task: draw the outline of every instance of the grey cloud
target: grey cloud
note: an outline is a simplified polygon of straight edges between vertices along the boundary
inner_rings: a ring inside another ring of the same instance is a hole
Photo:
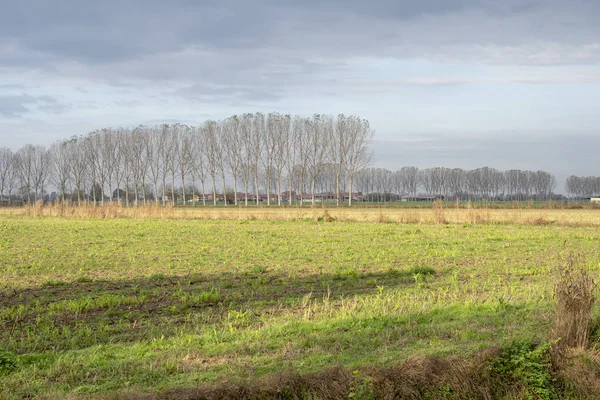
[[[22,96],[6,95],[2,95],[0,98],[0,116],[11,118],[18,117],[25,113],[29,111],[29,108],[25,106],[27,99]]]
[[[7,4],[0,15],[0,70],[19,75],[25,72],[41,72],[50,78],[77,78],[139,91],[149,81],[155,89],[159,84],[169,86],[163,92],[199,103],[218,103],[236,107],[260,105],[303,93],[317,94],[330,93],[370,94],[385,93],[403,86],[434,87],[472,83],[471,79],[436,77],[413,78],[391,83],[343,81],[350,62],[358,57],[418,58],[432,61],[527,65],[591,64],[600,63],[600,35],[598,25],[591,16],[600,14],[600,6],[576,0],[566,5],[561,1],[430,0],[416,1],[309,0],[305,2],[272,0],[246,1],[241,0],[164,2],[160,0],[105,1],[101,3],[61,0],[50,2],[24,0]],[[61,104],[44,103],[37,108],[47,112],[61,112]],[[24,103],[3,115],[21,115],[32,106]],[[515,76],[522,83],[538,83],[548,77]]]
[[[0,84],[0,90],[6,90],[21,89],[25,89],[26,87],[25,85],[19,84]]]
[[[45,95],[39,96],[33,96],[26,94],[22,94],[18,95],[0,95],[0,116],[8,118],[18,118],[36,109],[46,112],[53,113],[61,113],[66,109],[66,105],[62,104],[56,99],[50,96]]]
[[[172,93],[177,96],[180,96],[186,99],[203,103],[218,102],[216,103],[235,105],[251,101],[276,101],[282,98],[280,91],[267,89],[256,86],[226,86],[228,85],[219,86],[204,84],[197,84],[179,89]]]
[[[531,85],[554,84],[575,84],[579,83],[596,84],[600,83],[600,74],[596,72],[581,72],[576,74],[539,76],[534,74],[529,74],[517,73],[500,78],[447,78],[425,77],[401,79],[356,79],[338,80],[328,83],[326,94],[335,95],[340,93],[367,94],[396,93],[401,89],[405,87],[432,87],[430,88],[471,84],[490,83],[514,83]]]
[[[191,50],[221,54],[239,53],[244,54],[262,53],[263,58],[248,60],[269,69],[269,61],[280,59],[289,66],[297,59],[324,59],[341,61],[350,56],[386,56],[400,58],[410,57],[457,60],[473,59],[485,62],[537,64],[594,63],[600,61],[600,28],[595,19],[600,12],[600,2],[580,0],[565,2],[561,0],[540,1],[516,0],[499,1],[453,0],[398,1],[386,0],[367,2],[360,0],[343,1],[339,0],[301,2],[266,0],[250,2],[240,0],[198,2],[190,1],[165,2],[157,0],[118,2],[114,0],[93,3],[70,0],[47,2],[24,0],[7,4],[0,16],[0,44],[13,49],[2,61],[3,65],[34,65],[60,69],[60,63],[77,62],[89,67],[117,64],[130,77],[136,77],[139,67],[135,61],[157,57],[169,57],[170,65],[147,66],[145,70],[147,78],[158,75],[166,79],[172,78],[171,68],[185,60],[187,52]],[[239,65],[234,57],[225,68],[231,71]],[[94,73],[86,70],[82,67],[82,73]]]

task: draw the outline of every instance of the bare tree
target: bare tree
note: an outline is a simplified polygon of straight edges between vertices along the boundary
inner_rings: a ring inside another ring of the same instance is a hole
[[[345,158],[345,164],[349,179],[349,201],[348,205],[351,206],[352,202],[352,181],[354,174],[369,165],[372,157],[372,153],[369,147],[374,133],[367,120],[354,117],[348,120],[349,127],[347,132],[348,138],[348,151]]]
[[[211,178],[213,198],[213,205],[216,207],[217,201],[216,177],[219,170],[219,162],[221,159],[221,150],[219,141],[218,126],[217,122],[213,121],[207,121],[203,127],[203,133],[204,143],[203,150],[207,160],[207,164],[208,172]]]
[[[294,168],[298,160],[298,153],[296,145],[298,141],[297,137],[298,131],[295,126],[295,119],[293,122],[290,116],[289,123],[288,136],[285,141],[285,145],[283,151],[285,162],[285,167],[288,180],[287,186],[288,192],[288,201],[289,205],[292,205],[294,194],[293,195],[294,172]]]
[[[406,166],[408,167],[403,167],[399,170],[401,183],[402,187],[402,191],[406,194],[410,196],[416,196],[418,190],[419,182],[419,169],[414,166]]]
[[[350,151],[352,151],[352,140],[350,140],[352,135],[348,133],[348,130],[352,128],[352,117],[348,117],[343,114],[338,115],[335,129],[331,130],[331,136],[329,139],[329,148],[330,160],[333,164],[335,168],[335,182],[336,204],[338,207],[341,201],[340,196],[340,185],[343,174],[347,168],[346,167],[346,159]],[[350,198],[353,195],[349,194]]]
[[[201,195],[203,206],[206,206],[206,195],[205,187],[207,168],[206,164],[205,137],[205,131],[204,127],[197,127],[193,129],[191,146],[192,172],[193,176],[199,178],[201,185]]]
[[[126,168],[125,159],[128,149],[126,145],[127,141],[130,136],[130,130],[121,128],[110,132],[111,140],[111,148],[110,157],[112,165],[112,180],[114,181],[116,189],[110,193],[111,198],[121,201],[121,185],[123,184],[125,169]],[[127,187],[125,187],[125,193],[127,193]]]
[[[282,190],[281,185],[284,168],[286,167],[287,157],[290,157],[290,148],[289,144],[290,138],[290,133],[291,119],[289,115],[283,115],[275,113],[269,115],[269,139],[272,143],[268,144],[272,151],[272,168],[275,175],[275,189],[277,193],[277,197],[278,205],[281,206],[282,202]]]
[[[80,205],[84,199],[85,191],[85,184],[88,177],[89,167],[84,139],[73,136],[70,140],[71,142],[71,146],[67,147],[68,153],[67,155],[70,166],[70,170],[72,174],[71,180],[76,193],[77,204]],[[75,197],[73,195],[72,200],[74,201]]]
[[[298,191],[300,198],[300,206],[303,206],[304,196],[305,191],[304,187],[306,172],[308,168],[309,160],[308,156],[310,149],[310,130],[311,120],[307,118],[303,118],[297,117],[294,122],[294,127],[295,147],[297,151],[298,161],[297,165],[293,168],[297,177],[296,181],[298,185]]]
[[[19,175],[21,183],[21,190],[24,201],[26,197],[28,204],[32,201],[31,191],[34,190],[33,198],[36,202],[41,195],[43,200],[43,193],[49,170],[49,158],[47,154],[47,150],[42,146],[28,144],[22,148],[17,152],[18,156]]]
[[[4,195],[5,189],[7,189],[10,178],[15,168],[15,157],[11,150],[7,148],[0,148],[0,201],[2,201]],[[8,202],[10,202],[10,192],[8,198]]]
[[[50,158],[51,162],[50,169],[50,177],[51,181],[59,190],[62,202],[65,202],[65,192],[66,194],[68,184],[70,183],[73,176],[70,156],[72,152],[72,148],[76,145],[76,139],[56,142],[50,147]]]
[[[223,149],[225,153],[225,161],[228,167],[233,180],[234,204],[238,206],[238,187],[237,180],[240,173],[240,169],[242,165],[243,140],[242,131],[242,122],[237,116],[233,116],[223,122],[222,139]]]
[[[136,143],[137,136],[140,128],[136,128],[120,138],[118,145],[121,156],[125,197],[125,205],[129,207],[130,201],[130,189],[133,188],[134,192],[134,201],[137,205],[137,197],[136,166],[136,161],[143,149],[141,143]]]
[[[159,196],[158,194],[160,177],[163,176],[164,163],[163,162],[165,142],[164,136],[158,127],[154,127],[150,131],[146,139],[145,153],[150,172],[150,177],[153,184],[153,190],[155,202],[157,205],[159,201]]]
[[[183,204],[186,205],[186,188],[185,184],[187,176],[191,174],[193,167],[192,156],[193,144],[192,131],[190,127],[183,125],[180,133],[179,142],[180,142],[178,155],[179,161],[179,169],[181,186],[182,190]]]
[[[248,206],[248,197],[250,181],[252,177],[253,148],[253,140],[252,136],[253,126],[253,114],[243,114],[240,120],[240,153],[241,173],[244,189],[244,200],[245,206]]]
[[[253,123],[248,145],[246,149],[249,155],[249,162],[248,167],[251,168],[254,178],[254,183],[256,199],[256,203],[258,206],[260,197],[259,188],[259,172],[260,162],[263,156],[263,139],[265,135],[265,116],[261,113],[256,113],[253,119]]]
[[[324,164],[327,147],[326,146],[326,136],[324,132],[327,128],[325,126],[328,121],[326,121],[324,116],[318,115],[314,115],[312,119],[308,121],[305,132],[308,144],[306,153],[307,157],[307,170],[310,178],[311,198],[312,206],[315,207],[316,197],[316,182]]]

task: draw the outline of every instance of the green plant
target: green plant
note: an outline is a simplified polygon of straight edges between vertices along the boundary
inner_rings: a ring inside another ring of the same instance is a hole
[[[527,400],[553,400],[558,398],[556,389],[553,385],[555,381],[551,373],[551,364],[549,352],[553,343],[548,342],[535,346],[530,342],[526,341],[516,341],[504,348],[499,356],[493,359],[492,364],[492,368],[501,378],[509,382],[513,385],[521,387]]]
[[[0,349],[0,376],[7,375],[18,369],[17,368],[17,359],[13,354],[6,351]]]
[[[436,272],[433,268],[429,267],[421,266],[415,266],[417,267],[412,267],[409,271],[412,275],[416,275],[418,274],[422,276],[426,276],[435,275],[435,271]]]
[[[362,376],[358,370],[354,370],[353,373],[353,379],[351,383],[348,398],[358,400],[370,400],[375,399],[375,393],[374,393],[372,380],[368,377]]]

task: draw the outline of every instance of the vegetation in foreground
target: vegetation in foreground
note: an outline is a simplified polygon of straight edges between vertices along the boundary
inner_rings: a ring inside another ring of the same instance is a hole
[[[554,271],[566,246],[585,254],[592,278],[598,275],[600,233],[595,227],[542,225],[443,224],[415,225],[312,221],[215,221],[197,220],[33,218],[0,216],[0,394],[7,398],[111,395],[138,397],[142,393],[173,391],[233,379],[278,379],[304,388],[334,376],[349,396],[365,398],[396,378],[418,383],[418,376],[454,365],[466,373],[485,366],[494,378],[514,380],[516,389],[535,398],[556,398],[558,391],[541,394],[534,387],[549,388],[544,379],[554,380],[547,351],[555,324]],[[589,351],[574,361],[576,367],[588,365],[598,368],[598,359]],[[441,374],[434,394],[439,397],[456,386]],[[478,353],[489,348],[501,349],[478,363]],[[253,389],[241,383],[229,385],[234,394]]]

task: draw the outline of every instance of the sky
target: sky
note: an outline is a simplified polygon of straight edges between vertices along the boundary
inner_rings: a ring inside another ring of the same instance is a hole
[[[374,131],[374,165],[394,169],[405,165],[474,168],[483,166],[551,171],[561,182],[569,175],[600,175],[600,23],[600,0],[422,0],[418,1],[398,0],[222,0],[218,1],[108,0],[97,2],[74,0],[0,0],[0,145],[15,149],[27,143],[44,144],[101,128],[177,122],[192,124],[246,112],[278,112],[309,116],[315,113],[357,115],[368,119]]]

